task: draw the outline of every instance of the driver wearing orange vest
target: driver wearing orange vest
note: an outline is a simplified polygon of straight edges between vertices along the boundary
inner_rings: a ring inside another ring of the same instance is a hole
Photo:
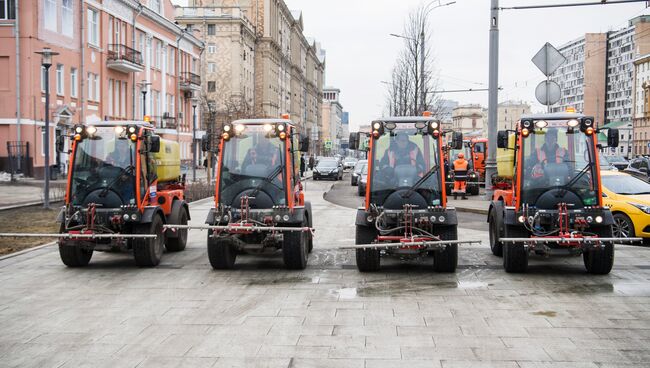
[[[544,176],[544,166],[548,163],[554,163],[558,164],[563,163],[567,154],[567,150],[561,147],[557,144],[558,132],[557,128],[551,128],[546,132],[544,144],[540,147],[536,149],[533,159],[534,164],[532,172],[532,178],[540,178]]]
[[[409,165],[416,168],[419,177],[423,177],[425,173],[425,164],[423,155],[419,147],[414,143],[410,141],[406,133],[396,133],[395,140],[396,144],[390,146],[383,157],[380,162],[379,167],[387,167],[394,168],[401,165]]]
[[[462,194],[462,199],[466,200],[466,180],[469,163],[465,158],[464,153],[460,152],[457,156],[457,159],[453,163],[453,168],[455,177],[453,195],[454,193],[454,199],[458,199],[457,198],[458,193]]]

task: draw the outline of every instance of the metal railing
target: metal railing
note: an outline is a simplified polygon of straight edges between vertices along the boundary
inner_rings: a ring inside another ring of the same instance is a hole
[[[143,60],[142,55],[140,52],[129,47],[121,44],[108,44],[108,61],[117,61],[121,60],[128,61],[135,64],[143,65]]]
[[[201,79],[199,75],[189,72],[184,72],[182,73],[181,74],[181,83],[193,84],[199,86],[201,85]]]

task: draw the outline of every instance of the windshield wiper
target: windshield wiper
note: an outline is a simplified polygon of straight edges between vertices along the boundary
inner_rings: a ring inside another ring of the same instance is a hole
[[[107,195],[108,191],[112,188],[113,184],[114,186],[122,176],[128,174],[134,169],[133,165],[129,165],[121,170],[119,174],[100,192],[99,197],[103,198]]]
[[[279,188],[279,187],[272,182],[272,180],[275,176],[279,175],[282,171],[282,166],[278,166],[273,172],[263,179],[263,180],[251,193],[250,197],[255,197],[261,189],[264,183],[264,182],[268,182],[274,185]]]
[[[562,190],[555,196],[559,198],[563,197],[566,193],[572,186],[574,184],[586,173],[591,166],[591,163],[588,163],[581,171],[566,184],[561,187]]]
[[[439,169],[439,165],[435,165],[421,178],[405,193],[402,196],[402,198],[406,198],[410,197],[412,193],[416,190],[434,174]]]

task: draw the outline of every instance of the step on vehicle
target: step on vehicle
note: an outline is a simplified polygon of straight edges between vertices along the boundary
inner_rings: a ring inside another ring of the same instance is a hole
[[[368,172],[365,205],[358,209],[356,219],[356,245],[345,249],[355,249],[358,269],[363,272],[379,271],[381,256],[396,256],[402,259],[414,259],[433,254],[433,269],[438,272],[456,272],[459,244],[477,243],[477,241],[458,241],[456,209],[446,206],[445,181],[442,168],[442,137],[440,125],[428,112],[422,117],[406,117],[386,118],[372,122],[368,156]],[[359,149],[360,133],[351,133],[350,138],[350,149]],[[453,133],[453,147],[460,148],[462,144],[462,133]]]
[[[184,199],[184,180],[180,174],[180,151],[178,143],[162,139],[154,133],[154,126],[147,121],[117,121],[75,126],[69,153],[70,160],[64,207],[59,214],[57,220],[60,224],[59,252],[62,262],[69,267],[79,267],[88,265],[94,251],[132,251],[137,266],[150,267],[159,265],[164,250],[175,252],[184,250],[187,242],[187,231],[163,232],[163,224],[185,225],[190,218],[188,206]],[[64,136],[57,138],[57,150],[63,153],[65,144]]]
[[[613,238],[612,233],[613,216],[608,207],[603,205],[598,153],[599,148],[605,148],[597,142],[598,130],[595,125],[593,117],[572,113],[524,115],[518,123],[515,131],[498,131],[497,178],[488,216],[491,251],[494,255],[503,256],[503,264],[506,272],[525,272],[528,267],[529,253],[544,256],[582,256],[587,271],[593,274],[609,274],[614,262],[614,243],[639,242],[639,238]],[[618,130],[607,129],[607,147],[618,147]]]
[[[310,203],[305,201],[299,168],[301,152],[308,152],[309,139],[299,133],[296,125],[290,120],[287,114],[280,119],[262,119],[238,120],[223,126],[218,150],[219,156],[216,179],[215,207],[210,210],[206,220],[207,226],[191,226],[183,228],[208,230],[207,243],[209,261],[214,269],[233,269],[238,254],[271,255],[282,253],[285,266],[289,269],[305,269],[313,244],[312,212]],[[201,143],[204,151],[211,151],[210,140],[205,136]]]

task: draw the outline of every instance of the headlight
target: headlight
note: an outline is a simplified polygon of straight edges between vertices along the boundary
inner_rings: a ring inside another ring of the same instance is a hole
[[[129,216],[128,214],[124,214],[123,217],[124,221],[128,221],[129,220]]]
[[[603,222],[603,217],[601,216],[596,216],[595,219],[596,223],[600,223],[599,224]]]
[[[367,221],[370,223],[374,221],[374,217],[371,215],[370,214],[367,218]]]
[[[290,217],[290,216],[285,214],[283,217],[283,219],[285,222],[289,221]]]
[[[650,206],[644,205],[642,204],[629,202],[629,204],[630,204],[647,214],[650,214]]]
[[[135,214],[135,213],[131,215],[131,220],[136,221],[138,217],[137,214]]]
[[[441,222],[445,222],[445,220],[446,220],[444,216],[441,216],[438,218],[439,222],[443,223]]]
[[[229,221],[229,217],[230,216],[226,215],[224,216],[223,217],[223,221],[227,222]]]
[[[526,221],[526,217],[522,215],[523,216],[519,216],[518,219],[519,223],[524,223]]]

